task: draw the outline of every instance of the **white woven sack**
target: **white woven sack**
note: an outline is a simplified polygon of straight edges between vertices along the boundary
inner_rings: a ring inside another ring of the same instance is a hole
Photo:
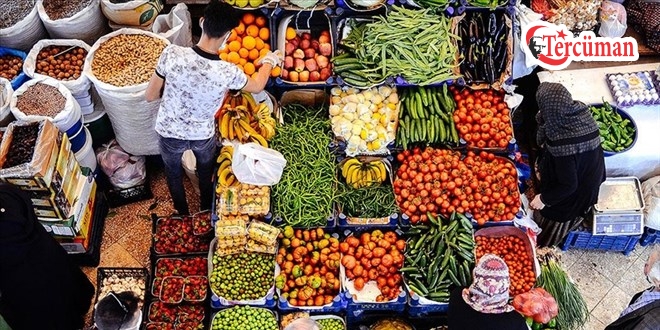
[[[185,47],[189,47],[193,45],[191,27],[191,16],[186,5],[183,3],[179,3],[166,15],[158,15],[152,26],[152,31],[166,38],[173,44]]]
[[[65,38],[72,39],[79,39],[89,44],[93,43],[100,37],[107,32],[107,28],[106,19],[101,11],[100,0],[92,0],[89,5],[77,13],[70,17],[57,20],[51,20],[45,10],[43,5],[43,1],[38,1],[37,6],[38,12],[45,28],[52,39],[61,39]]]
[[[11,113],[10,109],[11,97],[13,92],[11,84],[9,80],[0,77],[0,121],[4,120],[9,113]]]
[[[0,45],[3,47],[18,49],[23,51],[28,52],[34,44],[40,40],[48,37],[47,31],[46,31],[38,14],[37,6],[36,5],[26,17],[12,26],[0,30]],[[12,0],[0,0],[1,1],[14,1]]]
[[[644,208],[646,226],[656,230],[660,230],[660,176],[657,176],[650,178],[642,183],[642,193],[644,198],[645,204],[645,210]]]
[[[25,83],[13,93],[11,100],[11,111],[16,119],[24,122],[40,121],[47,119],[51,120],[59,130],[63,132],[70,127],[65,127],[67,123],[80,119],[82,115],[78,104],[75,100],[71,93],[65,86],[55,79],[48,77],[34,78]],[[17,98],[21,95],[31,86],[36,85],[34,84],[41,83],[53,86],[57,88],[59,92],[63,95],[66,101],[63,109],[53,118],[45,116],[27,115],[17,108]]]
[[[45,78],[50,76],[48,76],[36,73],[37,58],[41,50],[49,46],[62,46],[67,47],[75,46],[84,48],[88,53],[91,47],[83,41],[74,39],[47,39],[40,41],[36,44],[34,46],[27,55],[23,67],[23,71],[31,78]],[[75,95],[87,92],[88,93],[91,87],[91,83],[87,76],[81,72],[81,76],[77,79],[73,80],[63,80],[59,82],[66,87]]]
[[[111,122],[116,136],[116,140],[123,149],[130,154],[138,156],[147,155],[156,155],[160,153],[158,135],[155,130],[155,122],[160,102],[147,102],[145,94],[148,82],[137,85],[120,87],[103,82],[96,78],[91,67],[95,52],[101,44],[113,37],[124,34],[139,34],[161,39],[168,45],[170,44],[168,40],[154,33],[137,29],[121,29],[102,37],[92,46],[85,61],[83,72],[93,84],[100,97]]]

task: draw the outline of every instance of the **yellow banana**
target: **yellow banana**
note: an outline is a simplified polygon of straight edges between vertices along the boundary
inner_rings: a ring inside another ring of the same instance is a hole
[[[349,168],[351,168],[351,166],[357,164],[358,164],[359,166],[360,162],[358,159],[354,158],[349,158],[351,159],[346,160],[342,167],[342,175],[345,177],[347,177]]]
[[[223,114],[222,117],[220,125],[220,133],[223,138],[228,138],[229,132],[229,128],[230,116],[227,114]]]
[[[248,108],[252,110],[257,109],[257,105],[256,101],[251,93],[245,92],[241,94],[244,101],[245,101],[248,107]]]
[[[257,134],[253,135],[250,135],[250,139],[262,146],[266,148],[268,148],[268,143],[261,135]]]
[[[233,173],[229,175],[228,175],[226,183],[227,185],[227,187],[232,187],[238,184],[239,183],[234,174]]]
[[[226,187],[230,186],[228,184],[229,176],[229,174],[233,176],[231,172],[231,168],[226,168],[220,172],[219,177],[219,182],[222,186]]]

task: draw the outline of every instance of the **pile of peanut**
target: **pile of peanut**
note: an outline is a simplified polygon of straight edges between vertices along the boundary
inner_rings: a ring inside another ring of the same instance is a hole
[[[69,50],[70,46],[49,46],[42,49],[37,56],[35,73],[46,75],[59,80],[73,80],[78,79],[81,75],[85,58],[87,54],[86,50],[80,47],[76,47]]]
[[[101,81],[116,86],[121,87],[141,84],[149,81],[155,70],[159,57],[166,45],[163,40],[144,35],[132,34],[126,34],[113,37],[101,44],[94,54],[91,65],[94,76]]]

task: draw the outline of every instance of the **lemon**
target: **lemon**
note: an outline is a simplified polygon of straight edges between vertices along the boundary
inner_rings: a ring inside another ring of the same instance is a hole
[[[241,8],[242,8],[246,7],[249,3],[249,1],[247,0],[236,0],[235,3],[235,5]]]
[[[360,138],[363,140],[367,140],[368,134],[367,130],[366,129],[362,129],[360,133]]]
[[[381,142],[379,140],[375,140],[371,142],[371,148],[372,146],[371,150],[376,150],[380,149],[381,145]]]

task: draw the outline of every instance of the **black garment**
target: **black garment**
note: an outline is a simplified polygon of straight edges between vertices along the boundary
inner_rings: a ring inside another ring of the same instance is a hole
[[[594,150],[569,156],[557,157],[548,152],[544,152],[539,163],[539,169],[541,176],[540,189],[541,199],[545,206],[540,212],[543,217],[559,222],[571,221],[585,214],[597,201],[600,184],[606,179],[603,149],[599,146]]]
[[[59,244],[38,222],[34,213],[31,202],[27,195],[12,185],[0,184],[0,313],[13,330],[33,330],[38,329],[61,330],[70,330],[81,329],[84,324],[84,316],[89,309],[94,292],[94,288],[85,275],[78,267],[71,263],[66,252]]]
[[[465,302],[462,296],[462,292],[464,288],[456,288],[451,292],[448,309],[448,330],[473,330],[477,329],[482,330],[528,330],[524,317],[515,311],[499,314],[492,314],[482,313],[475,310]]]
[[[605,328],[605,330],[655,330],[660,329],[660,300],[650,303],[619,318]],[[645,291],[642,291],[633,296],[629,304],[630,305],[634,303],[641,295]]]

